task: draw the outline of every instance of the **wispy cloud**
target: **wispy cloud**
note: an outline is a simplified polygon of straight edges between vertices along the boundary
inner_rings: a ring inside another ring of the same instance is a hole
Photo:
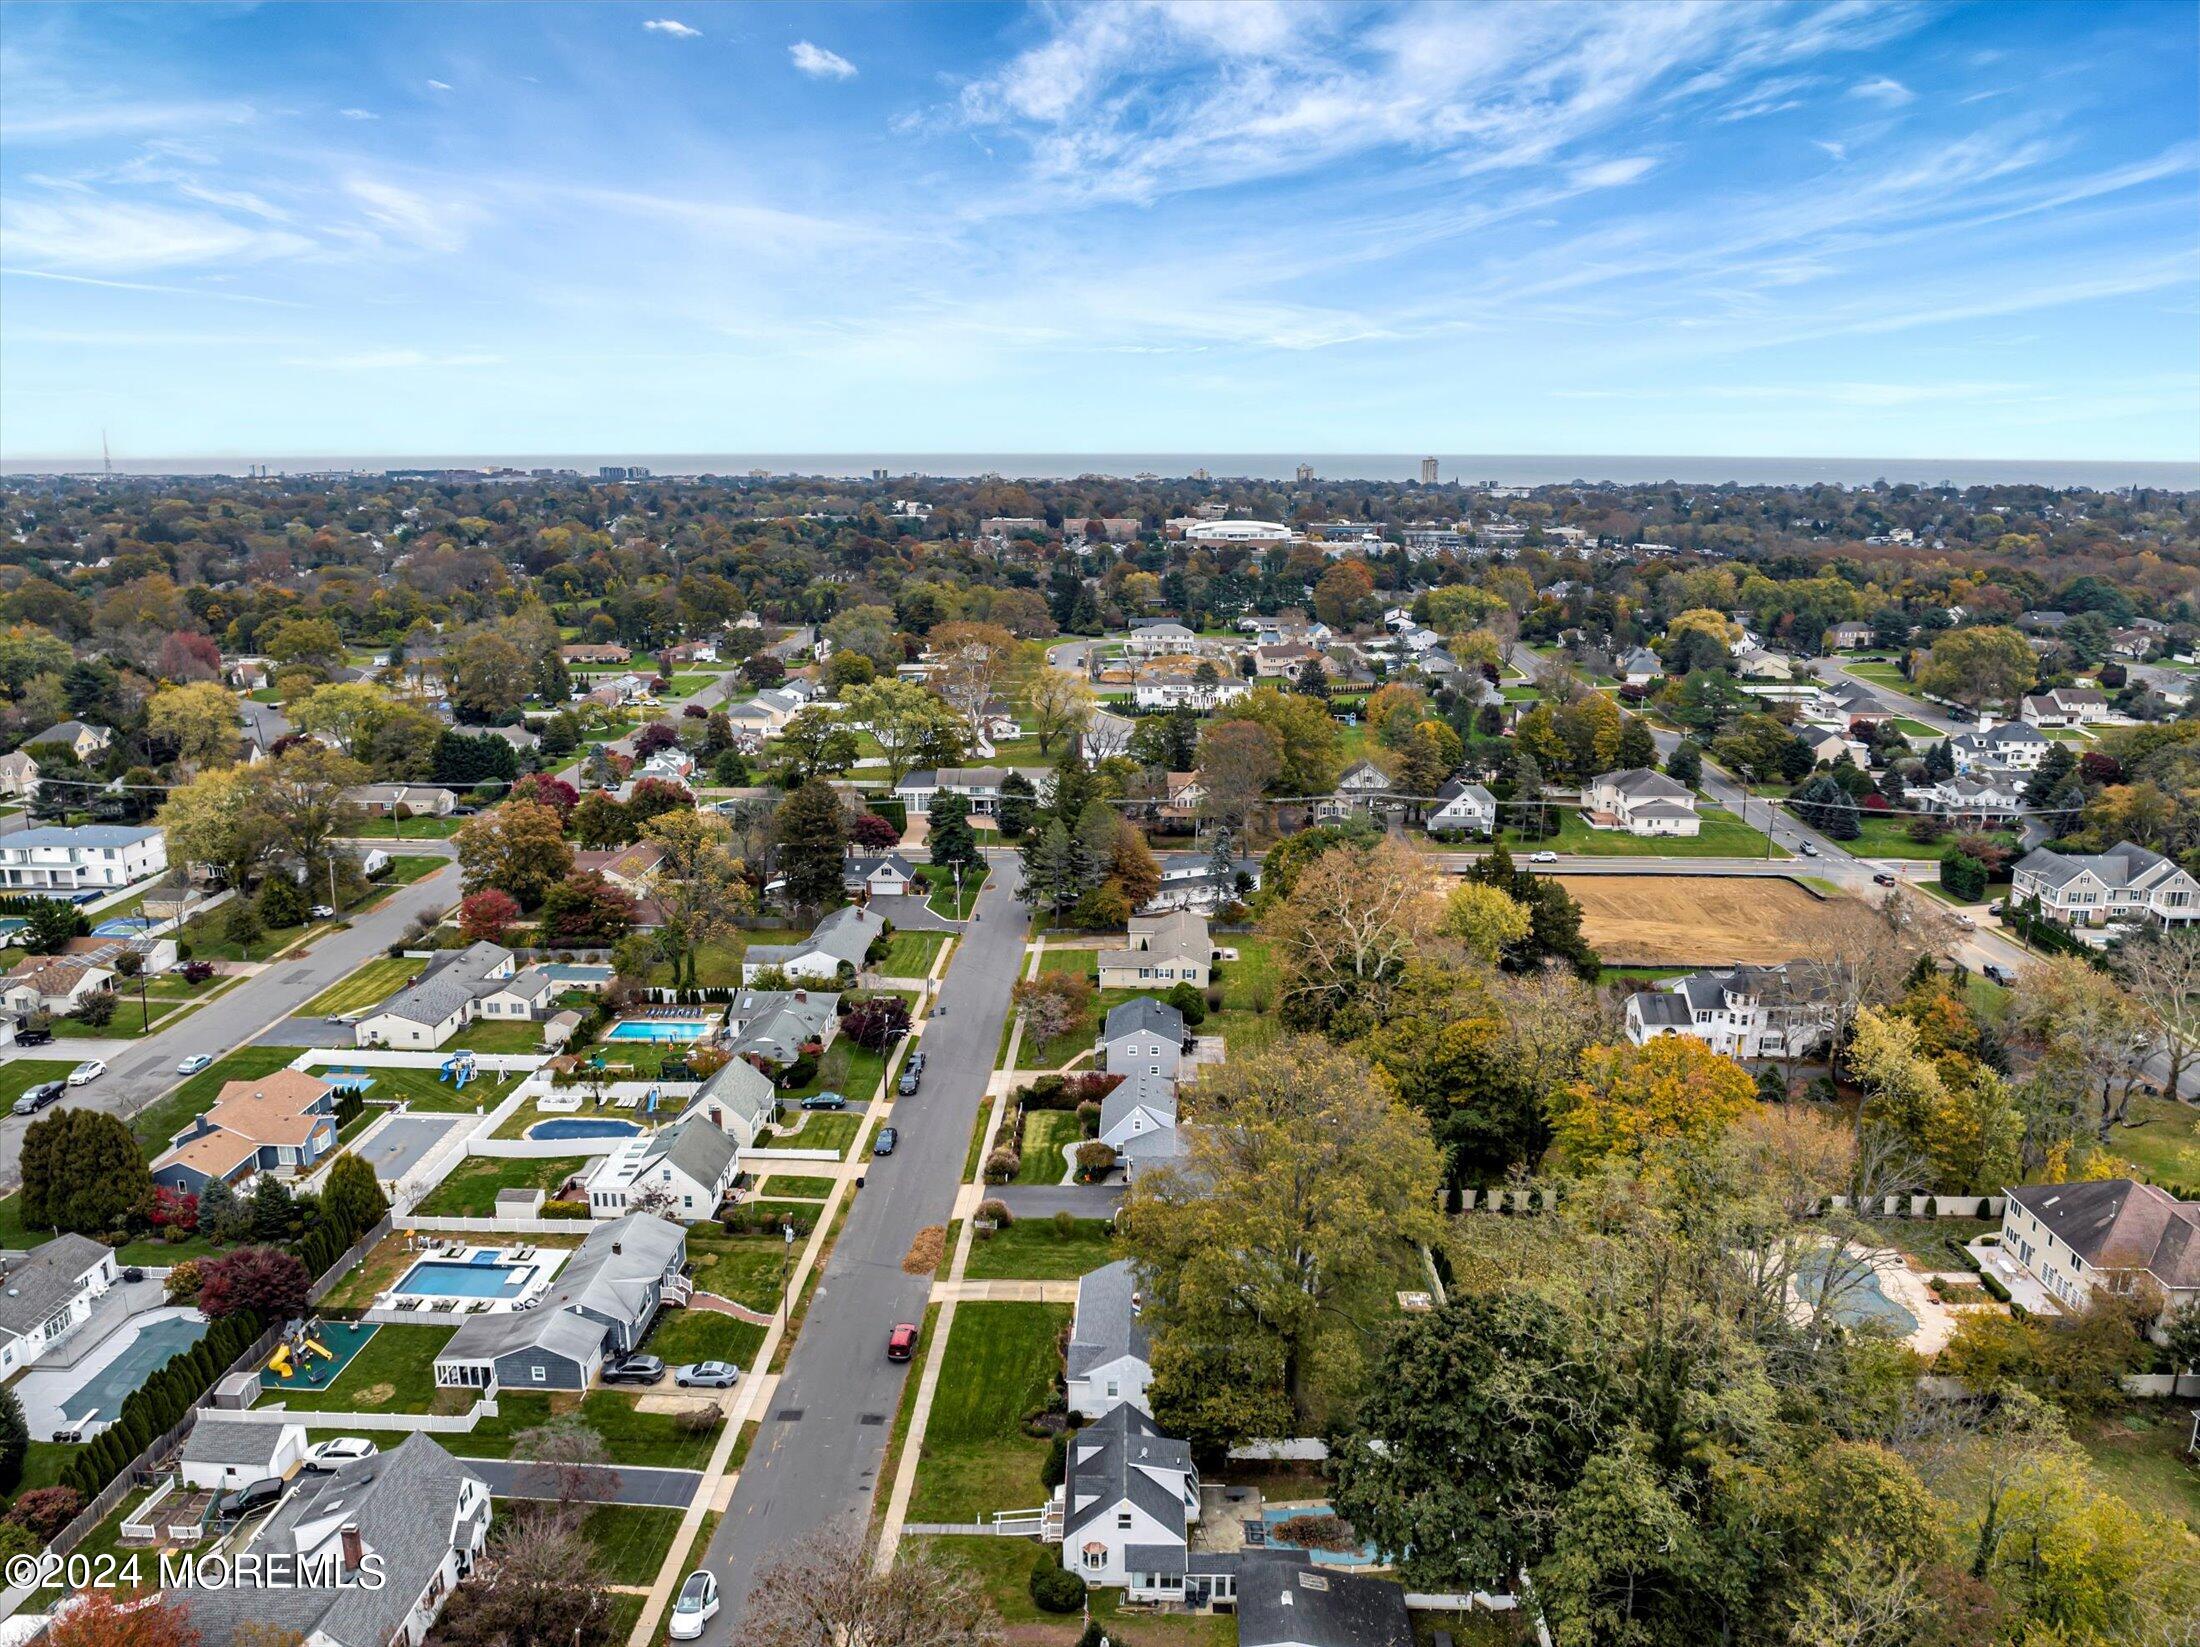
[[[310,253],[314,242],[290,231],[242,225],[212,212],[188,211],[87,195],[61,199],[12,200],[0,212],[10,256],[21,266],[78,273],[123,273],[223,263],[255,262]]]
[[[846,79],[855,77],[858,71],[855,65],[842,55],[802,39],[790,46],[789,51],[794,67],[803,74],[816,78]]]
[[[414,348],[403,347],[370,350],[327,356],[301,356],[282,360],[285,366],[318,370],[363,372],[438,369],[465,369],[498,366],[506,363],[506,357],[495,353],[472,351],[439,354]]]
[[[380,117],[376,112],[358,107],[346,107],[339,111],[343,118],[357,122],[377,121]]]
[[[420,248],[435,251],[455,250],[464,240],[470,209],[454,200],[439,200],[383,179],[357,176],[346,179],[342,188],[370,224]]]
[[[1881,75],[1858,81],[1849,88],[1849,96],[1874,102],[1889,108],[1903,106],[1915,100],[1916,94],[1901,82],[1889,76]]]
[[[702,31],[677,20],[665,18],[645,21],[643,25],[645,30],[681,39],[700,38]]]
[[[453,89],[450,83],[437,79],[431,78],[425,81],[426,89],[436,92],[448,92]]]

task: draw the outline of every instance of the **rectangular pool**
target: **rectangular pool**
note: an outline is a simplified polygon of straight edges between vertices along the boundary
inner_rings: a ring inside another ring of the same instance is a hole
[[[425,1259],[415,1264],[392,1290],[405,1295],[486,1299],[509,1299],[524,1291],[538,1273],[533,1264],[507,1264],[486,1253],[469,1260]]]
[[[703,1038],[711,1026],[703,1020],[623,1020],[612,1027],[605,1035],[606,1041],[642,1041],[690,1043]]]

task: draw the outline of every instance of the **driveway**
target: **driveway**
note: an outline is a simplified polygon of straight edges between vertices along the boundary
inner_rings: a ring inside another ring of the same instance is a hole
[[[1051,1218],[1058,1212],[1067,1211],[1080,1218],[1112,1218],[1126,1195],[1121,1185],[1075,1186],[1004,1185],[988,1189],[987,1198],[1000,1200],[1016,1218]]]
[[[576,1474],[587,1478],[569,1483],[562,1479],[566,1472],[551,1477],[548,1466],[512,1460],[464,1458],[464,1436],[455,1436],[449,1444],[453,1453],[486,1481],[493,1496],[536,1499],[569,1498],[582,1502],[686,1509],[702,1477],[698,1470],[621,1466],[614,1468],[585,1467]]]
[[[271,1026],[257,1038],[259,1044],[308,1048],[352,1050],[357,1046],[356,1031],[352,1026],[333,1023],[324,1015],[288,1017]]]
[[[416,1166],[455,1128],[475,1119],[469,1116],[437,1114],[389,1115],[350,1147],[373,1168],[378,1178],[390,1182],[401,1180]]]
[[[917,931],[958,932],[962,930],[961,924],[940,915],[929,907],[925,900],[912,896],[878,896],[869,901],[871,910],[891,922],[898,930]]]

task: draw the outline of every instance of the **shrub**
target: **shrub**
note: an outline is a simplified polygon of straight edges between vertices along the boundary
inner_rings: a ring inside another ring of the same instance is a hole
[[[83,1507],[83,1495],[71,1487],[55,1486],[23,1492],[8,1512],[8,1519],[25,1527],[41,1541],[49,1540],[75,1517]]]
[[[1064,1431],[1053,1435],[1041,1472],[1042,1484],[1050,1489],[1062,1484],[1066,1476],[1067,1453],[1069,1441],[1069,1432]]]
[[[116,1009],[116,998],[110,991],[100,990],[87,995],[68,1015],[73,1019],[93,1027],[104,1027],[113,1019]]]
[[[546,1199],[539,1211],[538,1216],[555,1219],[587,1219],[592,1215],[587,1202],[561,1199]]]
[[[1079,1179],[1087,1182],[1095,1182],[1104,1177],[1117,1164],[1117,1151],[1111,1146],[1094,1140],[1078,1145],[1075,1156]]]
[[[1067,1209],[1057,1210],[1051,1219],[1056,1236],[1065,1240],[1074,1237],[1076,1222],[1074,1215]]]
[[[991,1222],[1004,1229],[1012,1226],[1015,1220],[1005,1203],[996,1198],[990,1198],[981,1202],[975,1215],[978,1220]]]
[[[993,1149],[986,1158],[983,1175],[986,1182],[995,1184],[1006,1183],[1014,1179],[1020,1168],[1020,1156],[1016,1150],[1007,1145],[1000,1145]]]
[[[1076,1111],[1083,1135],[1088,1139],[1097,1135],[1103,1107],[1095,1100],[1086,1100],[1078,1105]]]
[[[1061,1567],[1049,1548],[1042,1546],[1035,1559],[1029,1580],[1029,1591],[1034,1604],[1042,1611],[1055,1614],[1067,1614],[1082,1611],[1087,1587],[1081,1578]]]
[[[165,1281],[165,1297],[169,1304],[190,1303],[197,1299],[201,1278],[200,1266],[197,1260],[185,1260],[171,1267]]]

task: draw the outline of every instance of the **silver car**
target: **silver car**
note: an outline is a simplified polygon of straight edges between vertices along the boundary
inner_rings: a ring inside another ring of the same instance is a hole
[[[740,1370],[730,1363],[713,1360],[677,1366],[674,1370],[675,1384],[682,1386],[713,1388],[727,1388],[733,1386],[740,1376]]]

